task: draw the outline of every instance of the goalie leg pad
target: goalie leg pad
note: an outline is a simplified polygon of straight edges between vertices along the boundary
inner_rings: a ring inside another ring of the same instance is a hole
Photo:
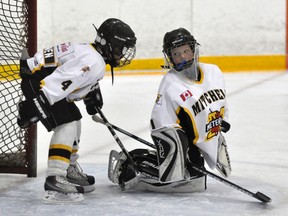
[[[151,136],[156,146],[157,150],[159,169],[159,178],[160,182],[178,181],[184,179],[186,175],[185,175],[188,145],[187,137],[186,137],[185,133],[181,128],[168,127],[157,129],[152,131]]]
[[[117,151],[113,150],[110,153],[109,161],[108,166],[108,179],[114,183],[118,183],[122,190],[126,190],[134,188],[138,184],[139,176],[144,176],[154,180],[155,178],[158,183],[158,165],[156,153],[154,150],[142,149],[136,149],[129,152],[129,154],[137,166],[140,168],[141,172],[142,173],[138,174],[131,168],[131,165],[126,156],[123,152],[118,153]]]
[[[144,177],[140,177],[137,182],[139,182],[135,188],[134,186],[134,190],[141,190],[154,192],[167,193],[184,193],[201,192],[205,191],[207,189],[206,180],[207,179],[206,175],[203,175],[202,177],[187,179],[171,182],[167,182],[167,183],[156,181],[153,179],[149,179]]]

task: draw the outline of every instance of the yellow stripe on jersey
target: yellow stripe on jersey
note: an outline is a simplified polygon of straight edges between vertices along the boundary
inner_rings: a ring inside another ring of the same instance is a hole
[[[195,121],[192,114],[191,114],[187,108],[179,107],[178,107],[176,111],[176,112],[178,118],[176,121],[176,123],[180,125],[185,132],[187,136],[189,142],[191,142],[195,145],[197,142],[199,138],[199,133],[197,129]]]
[[[201,68],[199,67],[198,66],[200,74],[199,77],[200,75],[200,80],[195,82],[195,83],[200,84],[202,84],[204,79],[204,74]]]
[[[45,81],[43,80],[41,80],[40,83],[40,88],[43,88],[44,84],[45,86]]]

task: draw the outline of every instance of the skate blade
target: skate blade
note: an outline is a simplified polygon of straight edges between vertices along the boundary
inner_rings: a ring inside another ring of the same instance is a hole
[[[95,190],[95,186],[93,185],[88,185],[86,186],[82,186],[84,189],[84,193],[90,193],[94,191]]]
[[[49,191],[45,191],[45,194],[42,200],[44,203],[55,204],[76,203],[82,202],[84,199],[84,198],[83,194],[79,193],[68,193],[66,194],[55,191],[51,191],[47,190]]]

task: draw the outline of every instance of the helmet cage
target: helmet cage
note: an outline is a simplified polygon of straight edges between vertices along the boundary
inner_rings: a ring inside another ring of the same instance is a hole
[[[199,54],[199,44],[198,44],[195,39],[193,42],[189,41],[189,42],[178,43],[178,44],[164,50],[163,51],[165,62],[166,65],[170,68],[172,68],[178,72],[181,72],[181,74],[190,80],[198,81],[198,74]],[[172,50],[175,48],[180,47],[185,45],[189,45],[190,48],[194,55],[192,59],[193,60],[187,61],[185,60],[179,64],[175,64],[173,61],[172,56]]]
[[[108,63],[113,67],[122,67],[127,65],[131,63],[131,62],[134,58],[136,54],[136,48],[134,44],[129,41],[129,37],[125,44],[125,42],[114,39],[111,39],[110,43],[109,41],[108,43],[110,52],[108,54],[110,62]]]
[[[199,62],[199,52],[198,45],[196,44],[194,52],[194,56],[192,60],[187,62],[186,61],[181,63],[181,64],[177,66],[177,70],[175,67],[175,70],[179,71],[183,75],[190,80],[198,81],[199,79],[199,74],[198,70]],[[182,67],[181,69],[181,65],[183,65]]]
[[[106,63],[110,64],[111,67],[121,67],[130,64],[132,60],[135,56],[136,52],[135,43],[136,45],[136,39],[135,35],[133,31],[128,25],[124,23],[120,20],[114,18],[110,18],[103,23],[98,29],[94,26],[96,30],[97,34],[96,36],[95,43],[100,50],[102,55],[105,59]]]
[[[165,61],[168,66],[168,67],[173,68],[177,69],[175,70],[180,70],[187,67],[191,66],[195,57],[195,50],[197,45],[198,47],[198,44],[192,35],[193,41],[185,39],[180,41],[178,40],[175,44],[171,43],[171,46],[168,47],[161,52],[163,52]],[[172,54],[172,50],[175,48],[183,46],[188,44],[191,50],[194,54],[194,58],[190,61],[183,63],[177,64],[173,61]]]
[[[128,47],[124,46],[122,50],[122,55],[120,56],[116,56],[116,58],[114,53],[114,59],[116,63],[119,66],[117,67],[122,67],[127,65],[131,63],[131,62],[134,58],[136,54],[136,47]]]

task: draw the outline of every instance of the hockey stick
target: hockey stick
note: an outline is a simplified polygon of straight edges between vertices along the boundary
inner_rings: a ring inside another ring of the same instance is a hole
[[[117,135],[114,130],[112,126],[108,121],[104,115],[100,108],[96,107],[95,106],[97,112],[97,114],[98,112],[102,119],[102,123],[106,125],[110,132],[121,149],[123,153],[124,153],[127,158],[127,159],[131,165],[131,167],[135,172],[139,173],[140,171],[138,166],[136,166],[136,165],[132,158],[129,154],[128,152]],[[96,116],[95,114],[94,116]]]
[[[192,164],[193,169],[194,169],[200,172],[209,176],[214,179],[219,181],[235,189],[244,193],[261,201],[265,203],[268,203],[272,201],[272,199],[266,195],[258,191],[259,192],[254,193],[244,188],[229,181],[213,173],[203,169],[199,167]]]
[[[144,144],[153,148],[156,149],[155,145],[143,139],[141,139],[141,138],[122,129],[110,123],[111,127],[116,130],[134,139],[135,139],[140,142],[144,143]],[[92,118],[94,121],[102,124],[105,124],[103,120],[104,119],[102,119],[96,115],[93,115]]]
[[[258,192],[254,193],[246,189],[227,180],[213,173],[194,165],[192,165],[193,168],[198,171],[208,176],[225,184],[231,187],[248,195],[265,203],[268,203],[272,201],[272,199],[266,195],[260,192]],[[142,143],[155,149],[156,148],[155,145],[143,139],[124,130],[112,124],[110,124],[114,129]],[[99,118],[99,117],[95,115],[91,118],[96,122],[104,124],[104,123],[103,119]]]

